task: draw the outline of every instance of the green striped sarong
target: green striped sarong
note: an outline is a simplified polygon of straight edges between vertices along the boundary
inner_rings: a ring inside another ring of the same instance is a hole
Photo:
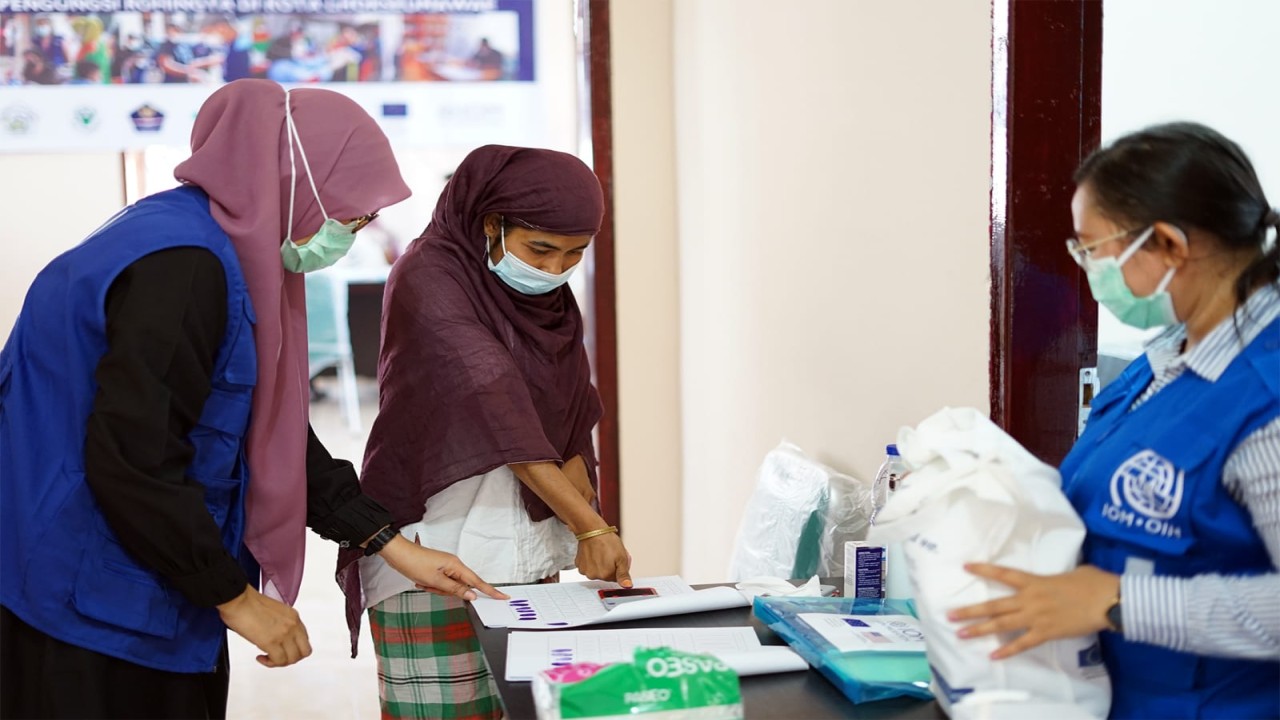
[[[382,717],[387,720],[428,718],[455,719],[500,719],[503,715],[496,687],[486,665],[478,640],[470,624],[463,600],[414,590],[393,596],[368,610],[374,648],[377,659]]]

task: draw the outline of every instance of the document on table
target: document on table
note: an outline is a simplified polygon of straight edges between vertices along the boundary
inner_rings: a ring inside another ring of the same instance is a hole
[[[679,650],[714,655],[740,675],[763,674],[807,670],[808,664],[787,646],[761,646],[754,629],[745,627],[628,629],[598,629],[578,631],[513,632],[509,635],[505,679],[513,682],[530,681],[541,670],[581,662],[606,663],[631,661],[636,648],[665,646]]]
[[[732,587],[724,586],[695,591],[677,575],[634,579],[634,587],[652,587],[658,592],[656,597],[624,603],[610,609],[605,607],[598,594],[598,590],[618,588],[616,583],[601,581],[506,586],[501,589],[510,596],[510,600],[497,600],[480,596],[473,605],[482,623],[489,628],[507,627],[515,629],[555,629],[659,617],[688,613],[750,606],[747,597]]]

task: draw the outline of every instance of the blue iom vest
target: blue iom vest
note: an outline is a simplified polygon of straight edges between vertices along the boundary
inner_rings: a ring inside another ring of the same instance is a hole
[[[247,479],[244,449],[252,392],[257,377],[252,308],[238,259],[228,238],[210,215],[208,197],[198,188],[185,187],[153,195],[128,208],[83,243],[54,260],[32,283],[20,316],[0,356],[0,603],[37,629],[60,640],[144,666],[176,672],[213,671],[226,633],[216,609],[192,606],[170,583],[132,559],[105,521],[85,480],[84,450],[87,424],[96,391],[94,371],[106,350],[105,299],[112,282],[130,264],[155,251],[182,246],[206,248],[220,258],[226,275],[228,306],[226,331],[216,356],[211,393],[188,440],[196,450],[186,475],[204,486],[207,509],[221,528],[223,546],[240,559],[244,521],[244,492]]]
[[[1065,492],[1089,529],[1084,549],[1085,561],[1115,574],[1139,568],[1159,576],[1188,577],[1199,574],[1254,575],[1276,571],[1246,509],[1226,492],[1221,480],[1227,458],[1245,437],[1280,417],[1280,319],[1267,326],[1213,383],[1188,370],[1134,410],[1129,410],[1154,377],[1145,355],[1134,362],[1096,400],[1085,432],[1061,466]],[[1280,718],[1280,663],[1207,657],[1125,640],[1121,635],[1103,631],[1101,644],[1113,687],[1112,718]]]

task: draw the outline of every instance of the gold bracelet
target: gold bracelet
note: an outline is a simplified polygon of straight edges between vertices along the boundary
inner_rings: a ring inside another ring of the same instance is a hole
[[[608,527],[585,532],[578,534],[575,537],[577,541],[581,541],[595,537],[611,533],[618,533],[618,528],[615,526],[610,526]]]

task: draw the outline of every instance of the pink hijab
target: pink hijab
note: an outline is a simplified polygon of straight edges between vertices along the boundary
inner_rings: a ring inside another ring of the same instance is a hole
[[[254,310],[258,371],[247,444],[250,479],[247,496],[245,543],[262,568],[264,592],[272,591],[290,605],[296,599],[304,564],[306,500],[305,457],[308,415],[308,368],[304,277],[284,270],[279,249],[286,235],[295,239],[316,233],[324,219],[298,155],[293,228],[286,228],[290,190],[290,150],[285,123],[285,101],[289,98],[294,122],[326,211],[343,222],[403,201],[412,194],[402,179],[388,141],[373,119],[352,100],[332,91],[304,87],[289,92],[270,80],[245,79],[231,82],[211,95],[197,115],[191,139],[192,155],[174,170],[177,180],[198,186],[210,196],[212,216],[229,236],[241,263]]]

